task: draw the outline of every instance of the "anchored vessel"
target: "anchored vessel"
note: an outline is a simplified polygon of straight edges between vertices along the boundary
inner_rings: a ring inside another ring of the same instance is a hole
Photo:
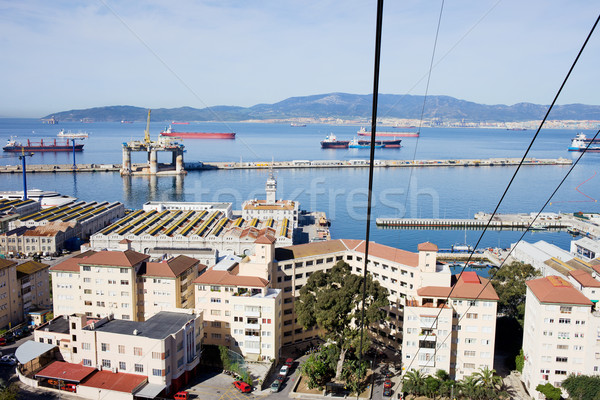
[[[395,139],[393,140],[377,140],[373,143],[375,148],[401,148],[401,139]],[[371,144],[371,140],[363,140],[353,139],[349,144],[348,148],[370,148]]]
[[[408,132],[380,131],[376,131],[376,136],[400,137],[419,137],[419,132]],[[359,136],[370,136],[371,132],[366,130],[363,126],[357,132]]]
[[[336,148],[334,149],[343,148],[341,149],[350,147],[349,146],[350,141],[338,141],[335,135],[333,134],[329,134],[324,140],[320,142],[322,148]]]
[[[86,132],[79,132],[75,133],[70,131],[65,132],[63,128],[57,135],[58,137],[75,138],[88,138],[88,133]]]
[[[178,137],[183,138],[206,139],[235,139],[235,133],[233,132],[222,133],[214,132],[175,132],[170,125],[165,130],[160,133],[161,136]]]
[[[82,151],[84,144],[74,144],[72,140],[67,139],[66,142],[59,142],[55,139],[51,142],[44,143],[43,138],[38,142],[31,142],[28,138],[26,144],[10,139],[3,148],[3,151],[8,152],[20,152],[24,151],[43,152],[63,152]]]
[[[571,144],[568,149],[570,151],[577,151],[584,152],[582,151],[591,152],[600,152],[600,139],[588,139],[585,134],[579,132],[576,137],[572,139]]]

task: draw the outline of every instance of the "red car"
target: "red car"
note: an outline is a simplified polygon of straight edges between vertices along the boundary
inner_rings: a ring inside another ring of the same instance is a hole
[[[291,368],[294,362],[295,361],[291,358],[287,358],[285,362],[285,366],[286,365],[290,368]]]
[[[234,381],[233,384],[240,392],[244,393],[248,393],[252,391],[252,390],[251,386],[246,383],[242,381]]]
[[[392,387],[392,383],[391,380],[385,380],[384,383],[384,389],[389,389]]]

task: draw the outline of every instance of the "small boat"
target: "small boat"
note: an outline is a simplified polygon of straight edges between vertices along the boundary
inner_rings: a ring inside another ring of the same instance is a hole
[[[383,131],[376,131],[376,136],[407,137],[419,137],[419,132],[397,132],[387,131],[389,132]],[[363,126],[356,132],[360,136],[370,136],[371,132],[366,130]]]
[[[324,140],[319,143],[321,143],[321,147],[325,149],[344,149],[349,147],[349,145],[350,141],[338,141],[335,135],[333,134],[329,134]]]
[[[184,122],[172,121],[172,124],[181,125],[188,125],[191,123],[187,122]]]
[[[544,231],[548,229],[548,227],[544,225],[536,223],[535,223],[531,225],[529,229],[531,231]]]
[[[235,139],[235,132],[218,133],[220,132],[177,132],[173,130],[171,126],[167,126],[160,134],[162,136],[177,137],[186,139],[190,138],[191,139]]]
[[[581,233],[577,228],[569,227],[568,229],[567,227],[567,232],[571,235],[575,237],[575,236],[579,236]]]
[[[527,128],[508,128],[505,130],[514,131],[527,131]]]
[[[290,123],[290,126],[293,127],[306,127],[306,124],[298,123]]]
[[[121,123],[124,124],[132,124],[133,122],[134,121],[122,120],[121,119]]]
[[[77,138],[88,138],[88,133],[86,132],[79,132],[75,133],[70,131],[65,132],[65,131],[63,128],[57,135],[58,137]]]

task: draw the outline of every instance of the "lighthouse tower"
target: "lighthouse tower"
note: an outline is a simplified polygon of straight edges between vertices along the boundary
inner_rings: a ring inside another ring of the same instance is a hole
[[[271,166],[269,173],[269,177],[266,182],[266,204],[275,204],[276,200],[277,182],[273,174],[273,171]]]

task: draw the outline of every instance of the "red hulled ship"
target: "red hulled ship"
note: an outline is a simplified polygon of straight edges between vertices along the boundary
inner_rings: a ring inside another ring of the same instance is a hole
[[[214,132],[176,132],[170,126],[160,133],[161,136],[178,137],[182,138],[205,139],[235,139],[235,133],[233,132],[224,133]]]

